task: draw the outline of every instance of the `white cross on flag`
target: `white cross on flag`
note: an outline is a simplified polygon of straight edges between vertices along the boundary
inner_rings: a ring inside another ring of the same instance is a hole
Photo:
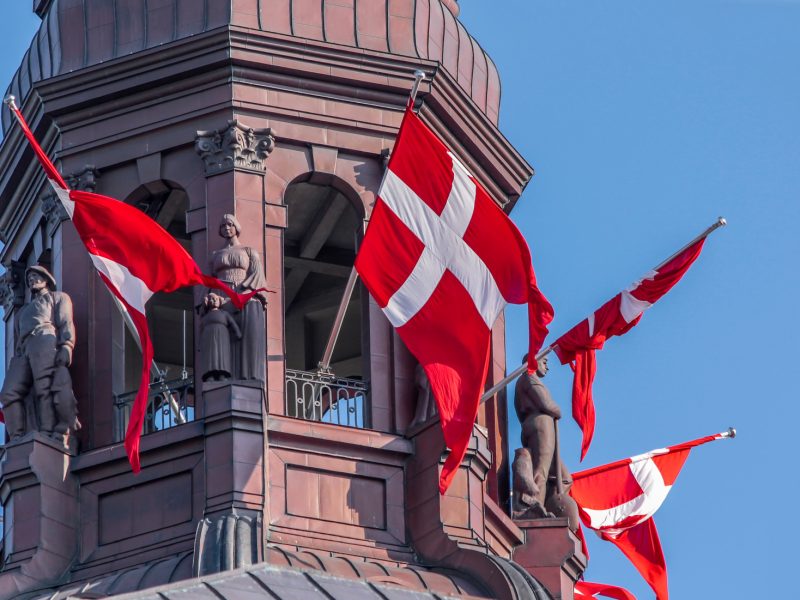
[[[447,489],[464,456],[472,430],[488,368],[491,328],[507,302],[528,303],[530,336],[529,369],[535,369],[535,354],[541,347],[554,312],[537,287],[528,246],[517,228],[461,163],[411,110],[407,110],[355,265],[366,286],[426,373],[438,405],[444,439],[451,451],[440,476],[440,493]]]
[[[669,447],[660,449],[574,474],[570,495],[577,501],[582,522],[587,527],[596,531],[600,537],[617,545],[633,564],[655,592],[658,600],[668,600],[666,564],[655,525],[652,517],[666,498],[692,448],[699,445],[736,435],[733,430]]]

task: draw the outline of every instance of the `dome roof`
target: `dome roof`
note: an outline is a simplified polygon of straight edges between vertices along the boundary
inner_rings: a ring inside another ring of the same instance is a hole
[[[439,62],[486,116],[496,125],[499,117],[500,81],[496,66],[456,17],[458,6],[456,0],[263,0],[207,0],[201,3],[190,0],[107,0],[103,2],[86,2],[82,0],[56,0],[50,7],[7,91],[23,101],[35,82],[218,28],[233,25],[291,37]],[[8,113],[4,110],[3,126],[8,127]]]

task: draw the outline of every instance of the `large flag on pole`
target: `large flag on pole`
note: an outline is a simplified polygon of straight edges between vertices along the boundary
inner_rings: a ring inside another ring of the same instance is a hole
[[[240,295],[216,278],[203,274],[188,252],[167,232],[153,220],[137,208],[115,199],[92,193],[70,189],[34,137],[12,97],[7,102],[44,169],[50,183],[73,223],[99,275],[133,323],[142,353],[143,364],[139,388],[133,405],[125,438],[125,448],[134,473],[140,471],[139,444],[147,404],[153,351],[145,314],[145,305],[155,292],[171,292],[184,286],[201,285],[222,290],[239,309],[257,292]]]
[[[583,433],[580,460],[584,459],[593,438],[595,422],[595,411],[592,393],[592,385],[596,371],[595,351],[601,349],[608,338],[624,334],[638,323],[644,311],[666,294],[683,276],[700,254],[706,237],[716,228],[725,224],[725,219],[720,220],[678,253],[630,287],[614,297],[554,342],[552,346],[562,364],[570,363],[574,372],[572,395],[572,414]]]
[[[615,544],[629,559],[654,591],[658,600],[668,600],[668,592],[666,564],[657,531],[652,517],[667,497],[692,448],[720,439],[735,437],[735,429],[654,451],[573,474],[573,484],[569,493],[577,502],[581,519],[584,525],[597,532],[600,537]]]
[[[535,355],[543,343],[554,310],[538,288],[527,243],[512,222],[462,164],[409,108],[406,112],[355,265],[366,286],[426,373],[438,406],[445,441],[450,450],[439,481],[441,494],[447,489],[466,452],[487,372],[492,326],[507,302],[529,304],[530,370],[536,369]]]
[[[574,592],[574,600],[597,600],[597,595],[616,600],[636,600],[633,594],[623,588],[607,584],[601,584],[583,581],[579,581],[575,583]]]

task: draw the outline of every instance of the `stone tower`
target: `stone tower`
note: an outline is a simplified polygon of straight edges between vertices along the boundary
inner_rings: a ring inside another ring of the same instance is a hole
[[[106,597],[160,585],[213,586],[207,576],[240,567],[281,598],[280,577],[300,574],[317,587],[357,584],[364,594],[401,587],[413,594],[510,598],[570,598],[584,561],[564,523],[558,520],[522,529],[508,517],[509,468],[506,401],[502,394],[482,406],[468,454],[450,491],[440,498],[436,483],[445,448],[436,418],[412,424],[417,396],[414,360],[370,296],[358,285],[348,305],[329,374],[317,371],[397,131],[416,69],[427,74],[416,101],[420,116],[458,155],[504,210],[513,208],[533,170],[497,129],[501,85],[495,64],[459,21],[457,0],[36,0],[33,7],[43,22],[9,87],[42,145],[74,188],[88,189],[138,206],[171,233],[207,272],[211,253],[220,248],[219,225],[222,215],[233,214],[241,225],[241,243],[262,255],[267,286],[275,291],[266,310],[264,380],[201,381],[198,311],[205,290],[190,289],[152,298],[147,310],[161,377],[153,382],[142,444],[142,473],[132,474],[122,444],[141,360],[139,351],[72,226],[49,193],[44,176],[5,107],[0,155],[0,231],[7,360],[13,353],[15,313],[25,301],[23,270],[34,263],[46,265],[73,300],[78,341],[71,371],[83,426],[75,443],[65,448],[35,433],[2,449],[0,496],[5,512],[0,597]],[[494,327],[489,385],[505,374],[503,318]]]

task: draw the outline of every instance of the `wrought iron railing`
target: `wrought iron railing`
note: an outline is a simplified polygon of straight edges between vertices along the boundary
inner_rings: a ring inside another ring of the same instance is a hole
[[[285,414],[290,417],[358,428],[370,427],[367,396],[368,388],[366,382],[357,379],[343,378],[325,374],[287,369],[285,381],[286,387],[286,397]]]
[[[151,383],[142,434],[147,434],[171,428],[195,420],[195,410],[193,378],[187,377],[169,381]],[[118,442],[123,440],[127,429],[136,391],[114,396],[114,440]]]

